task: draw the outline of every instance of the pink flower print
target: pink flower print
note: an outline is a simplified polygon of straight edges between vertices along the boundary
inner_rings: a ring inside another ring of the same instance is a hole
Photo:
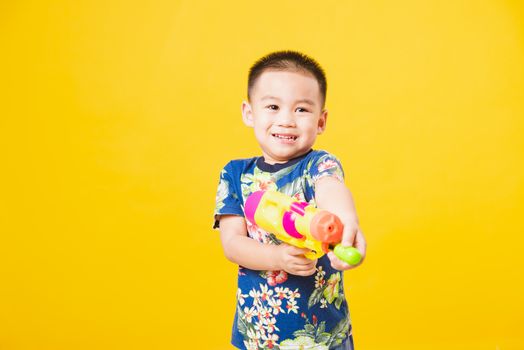
[[[324,171],[332,168],[336,168],[338,165],[334,160],[330,159],[325,159],[320,165],[319,163],[318,170],[319,172],[323,172]]]
[[[277,283],[279,284],[285,282],[288,278],[287,272],[281,270],[276,276],[275,278]]]
[[[260,191],[261,190],[268,190],[272,188],[274,184],[273,182],[269,181],[261,181],[259,184]]]
[[[255,175],[253,184],[251,186],[252,191],[265,190],[263,191],[270,190],[276,190],[277,188],[276,184],[275,183],[271,177],[271,175],[264,173],[259,174]]]
[[[269,243],[270,241],[267,232],[257,226],[257,225],[253,224],[248,220],[246,220],[247,226],[248,235],[255,240],[262,243]]]
[[[270,286],[275,286],[277,285],[276,280],[276,272],[274,271],[267,271],[267,278],[266,276],[267,281]]]
[[[301,192],[299,192],[295,194],[294,193],[293,197],[296,201],[301,202],[305,202],[305,198],[303,193]]]
[[[282,270],[280,271],[267,271],[267,275],[266,277],[267,281],[270,286],[276,286],[277,284],[284,283],[288,278],[287,272],[286,272]]]

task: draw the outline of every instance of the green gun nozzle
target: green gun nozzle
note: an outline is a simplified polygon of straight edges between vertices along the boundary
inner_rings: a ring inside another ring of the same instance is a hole
[[[339,244],[335,246],[334,250],[333,250],[335,255],[340,259],[350,265],[355,265],[359,263],[361,261],[362,257],[360,253],[356,248],[352,247],[345,247],[340,244]]]

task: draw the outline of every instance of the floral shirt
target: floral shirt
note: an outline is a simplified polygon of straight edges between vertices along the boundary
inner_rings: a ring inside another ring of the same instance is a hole
[[[331,267],[328,257],[324,255],[318,261],[315,274],[306,277],[289,274],[284,271],[256,271],[239,266],[236,313],[233,327],[232,344],[241,349],[255,350],[264,349],[333,349],[342,346],[346,349],[352,349],[353,345],[348,307],[344,294],[343,281],[343,274]],[[343,181],[344,174],[339,160],[334,156],[324,151],[312,150],[308,153],[283,164],[266,164],[263,157],[235,160],[228,163],[222,170],[216,198],[215,217],[215,228],[219,227],[219,217],[226,214],[244,216],[244,202],[252,192],[260,190],[276,190],[314,205],[315,182],[325,176],[334,176]],[[275,236],[261,229],[246,219],[248,235],[253,239],[266,244],[281,244]]]

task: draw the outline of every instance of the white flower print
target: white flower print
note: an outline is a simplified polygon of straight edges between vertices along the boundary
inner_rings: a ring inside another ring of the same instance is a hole
[[[298,312],[298,308],[296,300],[294,300],[294,299],[287,302],[286,308],[288,309],[288,313],[294,312],[296,315]]]
[[[253,299],[253,305],[256,306],[260,304],[261,302],[261,293],[258,291],[254,289],[252,289],[249,293],[249,297],[250,295]]]
[[[297,299],[301,297],[298,288],[293,291],[286,287],[279,287],[273,288],[265,284],[259,283],[260,290],[253,288],[247,294],[243,294],[241,290],[237,291],[237,296],[239,305],[243,301],[244,308],[238,308],[240,319],[245,320],[241,332],[244,337],[244,344],[247,348],[256,346],[260,349],[267,348],[271,349],[276,348],[279,338],[276,332],[280,330],[278,326],[278,319],[276,315],[293,313],[298,314],[299,308],[297,304]]]
[[[252,318],[255,316],[256,312],[256,311],[255,307],[247,308],[249,307],[244,307],[244,318],[249,322],[251,322]]]
[[[272,295],[273,294],[273,290],[269,289],[268,291],[268,286],[264,284],[265,285],[259,284],[261,289],[260,298],[264,301],[268,300]]]
[[[215,200],[217,204],[216,210],[218,210],[222,209],[225,205],[223,201],[228,197],[229,193],[229,185],[228,181],[223,178],[221,178],[218,187]],[[225,170],[223,170],[223,174],[226,174]]]
[[[277,327],[276,326],[276,318],[273,317],[273,318],[264,319],[265,328],[266,328],[268,333],[273,333],[276,329],[277,331],[281,330]]]
[[[300,298],[301,295],[300,294],[298,291],[298,287],[297,289],[294,290],[296,291],[290,291],[289,294],[289,299],[292,300],[296,298]]]
[[[247,336],[248,336],[250,340],[255,341],[256,343],[260,343],[261,333],[256,331],[252,329],[249,329],[247,332]]]
[[[248,235],[255,240],[262,243],[266,243],[266,244],[270,242],[269,234],[263,230],[261,229],[256,225],[252,223],[248,220],[246,220]]]
[[[258,342],[254,341],[250,339],[248,341],[244,340],[244,344],[247,350],[258,350],[259,348]]]
[[[277,298],[282,299],[286,298],[286,297],[289,292],[289,288],[285,287],[276,287],[275,290],[275,297],[279,297]]]
[[[254,324],[254,328],[257,332],[264,333],[266,329],[264,326],[264,321],[263,319],[260,319]]]
[[[272,349],[278,340],[279,338],[277,334],[273,333],[269,334],[263,334],[262,336],[262,340],[263,338],[264,342],[262,345],[263,347],[267,346],[268,348]]]
[[[245,302],[245,298],[249,295],[245,294],[242,294],[240,288],[238,288],[237,293],[237,299],[240,305],[243,306]]]
[[[261,318],[266,319],[272,317],[272,309],[271,307],[267,308],[268,307],[264,307],[260,309],[260,313],[259,314]]]
[[[315,276],[315,288],[322,288],[325,284],[326,282],[324,278],[326,272],[322,270],[322,266],[320,266],[317,268],[317,272]]]
[[[268,303],[271,308],[273,308],[273,314],[277,315],[277,314],[285,312],[283,308],[281,307],[282,303],[282,302],[280,299],[276,298],[272,298],[268,300]]]

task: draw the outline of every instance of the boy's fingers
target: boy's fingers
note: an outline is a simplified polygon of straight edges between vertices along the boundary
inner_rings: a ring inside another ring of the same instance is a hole
[[[310,252],[310,250],[305,248],[301,248],[293,246],[290,246],[289,251],[288,249],[289,254],[297,256],[298,255],[303,255],[309,252]]]
[[[341,271],[348,270],[354,267],[354,266],[348,264],[344,262],[336,261],[332,261],[331,264],[332,267],[336,269]]]
[[[297,269],[295,270],[295,274],[302,276],[309,276],[315,273],[316,272],[316,268],[314,266],[313,268],[303,269]]]
[[[311,267],[306,269],[302,268],[296,268],[295,270],[297,273],[311,275],[315,270],[316,272],[315,268],[311,268]]]
[[[345,226],[343,232],[342,240],[341,242],[342,246],[353,246],[357,233],[358,229],[355,227],[349,226]]]
[[[311,260],[306,258],[298,257],[297,257],[295,261],[296,265],[299,266],[316,266],[317,260]]]
[[[359,230],[357,233],[355,244],[355,247],[361,252],[362,256],[364,256],[366,252],[366,248],[367,246],[363,233]]]
[[[344,262],[337,257],[336,256],[333,252],[329,252],[328,255],[329,260],[330,258],[331,266],[334,268],[338,270],[346,270],[350,269],[354,267],[353,265],[350,265]]]

